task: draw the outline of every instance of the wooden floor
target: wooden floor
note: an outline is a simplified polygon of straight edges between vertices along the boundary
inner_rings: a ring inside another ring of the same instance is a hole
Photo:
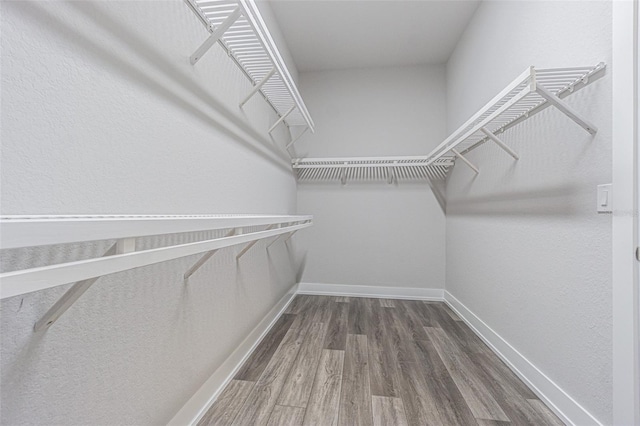
[[[298,295],[199,423],[209,425],[480,425],[563,425],[560,421],[444,303],[436,302]]]

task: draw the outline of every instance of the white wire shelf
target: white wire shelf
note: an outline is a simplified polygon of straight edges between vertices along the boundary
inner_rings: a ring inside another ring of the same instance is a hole
[[[255,86],[240,104],[241,108],[255,93],[260,92],[280,117],[270,130],[271,131],[283,121],[289,126],[304,126],[314,132],[314,123],[294,82],[253,0],[186,0],[187,3],[208,29],[211,34],[190,58],[194,65],[217,41]]]
[[[596,75],[605,69],[605,63],[600,63],[594,66],[563,68],[537,69],[532,66],[526,70],[432,151],[428,157],[430,163],[446,158],[452,159],[460,158],[477,172],[477,168],[470,164],[462,155],[477,147],[488,140],[495,142],[517,160],[517,155],[500,140],[499,135],[509,128],[529,118],[549,106],[554,106],[591,134],[596,134],[597,128],[566,104],[562,99],[575,91],[584,87],[594,80]]]
[[[343,184],[350,180],[373,181],[429,180],[433,181],[445,179],[448,172],[458,158],[477,173],[480,170],[463,155],[487,141],[493,141],[516,160],[520,157],[506,144],[501,140],[499,135],[509,128],[518,124],[550,106],[554,106],[591,134],[596,134],[597,128],[564,102],[565,97],[593,82],[605,68],[604,62],[593,66],[565,68],[537,69],[531,66],[426,156],[402,157],[300,158],[293,159],[292,164],[300,182],[341,180]]]
[[[311,220],[313,216],[224,214],[226,215],[10,215],[0,216],[0,249],[6,249],[78,242],[141,237],[147,236],[255,226],[279,225],[302,220]]]
[[[37,332],[49,327],[90,287],[102,276],[197,254],[203,254],[184,274],[184,284],[209,259],[221,248],[245,244],[235,257],[238,262],[259,240],[276,237],[267,248],[283,238],[285,242],[298,231],[312,225],[313,217],[308,215],[287,215],[279,216],[257,215],[142,215],[101,215],[97,216],[8,216],[0,217],[1,248],[5,249],[102,240],[117,240],[101,257],[0,273],[0,299],[17,296],[70,283],[75,283],[69,289],[33,327]],[[146,236],[227,229],[226,236],[199,241],[141,250],[136,250],[136,238]]]
[[[449,168],[455,163],[450,159],[443,159],[427,165],[427,157],[406,156],[404,157],[369,157],[347,158],[316,158],[296,159],[293,163],[293,168],[296,172],[299,181],[340,181],[344,184],[348,181],[385,181],[389,183],[405,181],[426,180],[445,180]]]

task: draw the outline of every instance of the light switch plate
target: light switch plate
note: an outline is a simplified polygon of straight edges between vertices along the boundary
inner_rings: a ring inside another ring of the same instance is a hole
[[[612,184],[603,184],[597,186],[597,213],[612,213]]]

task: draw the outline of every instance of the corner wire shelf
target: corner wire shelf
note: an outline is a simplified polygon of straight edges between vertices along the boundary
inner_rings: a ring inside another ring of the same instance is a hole
[[[292,163],[300,182],[311,181],[341,180],[343,184],[348,180],[387,180],[390,184],[395,177],[402,176],[402,180],[443,180],[458,158],[476,173],[480,170],[463,155],[488,141],[492,141],[518,161],[519,157],[498,135],[550,106],[555,107],[591,134],[596,134],[597,128],[564,102],[563,98],[593,82],[606,67],[603,62],[594,66],[563,68],[536,69],[532,65],[426,156],[398,157],[302,158],[293,159]]]
[[[283,121],[287,126],[305,126],[305,130],[314,131],[314,123],[294,82],[259,12],[254,0],[185,0],[192,10],[209,30],[211,34],[189,59],[194,66],[212,46],[217,43],[224,49],[252,83],[254,87],[240,103],[240,108],[254,95],[259,92],[280,117],[268,131],[272,131]]]
[[[313,217],[308,215],[102,215],[65,215],[61,216],[0,216],[0,249],[9,249],[105,240],[116,240],[102,256],[87,259],[0,273],[0,300],[70,283],[74,283],[46,313],[34,324],[34,331],[45,331],[62,315],[102,276],[197,254],[202,255],[183,275],[183,283],[187,284],[190,277],[222,248],[238,245],[245,245],[235,256],[237,261],[260,240],[274,238],[266,247],[267,249],[278,241],[288,241],[297,231],[311,226]],[[148,249],[136,249],[136,239],[142,237],[214,230],[226,230],[225,235],[221,237]]]

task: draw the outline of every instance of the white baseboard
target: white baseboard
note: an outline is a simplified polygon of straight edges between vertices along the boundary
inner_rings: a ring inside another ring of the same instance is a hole
[[[169,426],[195,425],[202,417],[215,401],[219,394],[233,377],[241,366],[284,312],[297,293],[297,284],[289,289],[287,293],[269,312],[233,352],[168,423]]]
[[[338,296],[384,298],[423,300],[431,300],[442,301],[444,289],[424,288],[392,287],[370,286],[334,284],[314,283],[300,283],[298,289],[298,294],[327,295]]]
[[[566,423],[572,425],[602,425],[598,420],[525,357],[463,304],[447,291],[444,291],[444,300],[458,315],[510,368],[514,373],[530,387],[539,398],[543,401]]]

